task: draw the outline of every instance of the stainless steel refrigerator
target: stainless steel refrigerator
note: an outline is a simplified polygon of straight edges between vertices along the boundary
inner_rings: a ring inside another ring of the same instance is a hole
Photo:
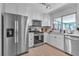
[[[23,53],[28,52],[28,31],[27,28],[28,30],[27,23],[27,17],[25,16],[15,14],[7,13],[3,13],[2,16],[2,55],[5,56],[12,56],[19,55]]]

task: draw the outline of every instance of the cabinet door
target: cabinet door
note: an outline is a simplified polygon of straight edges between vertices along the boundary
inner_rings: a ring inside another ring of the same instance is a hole
[[[16,14],[17,14],[18,10],[17,9],[17,4],[15,3],[5,3],[5,12]]]
[[[53,35],[52,44],[53,46],[57,47],[57,37],[54,33]]]
[[[49,34],[45,37],[47,38],[45,39],[47,43],[51,44],[51,38],[52,40],[51,34]],[[46,34],[45,33],[45,35],[46,35]]]
[[[52,38],[53,36],[53,39],[51,41],[53,46],[54,46],[62,50],[64,50],[64,36],[62,35],[57,34],[53,34]]]
[[[62,35],[58,35],[57,38],[57,47],[62,50],[64,50],[64,36]]]
[[[48,33],[44,33],[44,42],[48,42],[49,40],[49,34]]]
[[[43,15],[43,21],[42,19],[43,23],[42,21],[42,26],[50,26],[50,19],[49,15]]]
[[[47,20],[45,19],[43,20],[42,21],[42,26],[50,26],[50,20],[48,18]]]
[[[34,43],[33,44],[33,39],[30,39],[29,42],[29,47],[33,47]]]
[[[49,39],[47,40],[47,44],[48,43],[62,50],[64,50],[64,45],[63,47],[64,43],[64,36],[62,35],[52,33],[50,34],[49,35]]]
[[[55,41],[56,39],[54,34],[52,32],[49,36],[49,38],[48,43],[54,46],[56,46],[56,42]]]
[[[33,33],[29,33],[29,47],[33,47],[34,43],[34,34]]]

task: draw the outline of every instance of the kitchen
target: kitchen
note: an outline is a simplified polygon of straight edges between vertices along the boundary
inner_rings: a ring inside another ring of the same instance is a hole
[[[54,20],[50,20],[50,26],[43,26],[43,29],[46,29],[46,31],[43,31],[44,35],[44,43],[51,45],[62,51],[64,51],[64,52],[69,54],[72,55],[78,55],[78,53],[77,53],[79,50],[77,49],[78,47],[77,48],[78,42],[77,44],[75,43],[79,41],[78,40],[79,36],[78,38],[78,32],[76,28],[78,27],[76,23],[77,15],[76,17],[77,13],[77,7],[78,9],[77,4],[71,4],[61,7],[61,9],[55,10],[55,11],[50,13],[49,16],[50,14],[51,19],[52,19]],[[34,35],[31,39],[34,41],[33,39]],[[33,45],[32,43],[33,47],[35,44]],[[65,11],[62,11],[63,10]],[[59,11],[61,12],[58,12]],[[73,40],[70,40],[71,39]],[[73,48],[74,47],[76,48]]]
[[[79,57],[79,55],[78,51],[79,52],[78,48],[79,48],[77,45],[79,44],[78,41],[79,37],[78,32],[79,25],[78,21],[79,22],[78,18],[79,12],[79,4],[75,3],[33,3],[35,4],[31,3],[27,4],[28,3],[2,3],[0,8],[0,15],[3,17],[0,19],[1,24],[5,27],[7,26],[11,27],[8,25],[10,24],[6,25],[7,21],[6,20],[4,24],[2,23],[4,19],[8,20],[9,19],[13,19],[10,17],[15,17],[15,20],[16,18],[14,25],[15,23],[15,28],[16,32],[15,36],[16,40],[14,42],[16,41],[17,46],[19,46],[20,48],[16,49],[18,48],[14,49],[18,51],[20,49],[22,53],[20,54],[26,53],[24,54],[28,54],[29,53],[29,49],[30,49],[34,48],[39,47],[45,44],[50,46],[69,55],[74,55],[74,56],[78,55]],[[10,46],[7,48],[7,43],[6,46],[4,47],[2,46],[6,43],[3,44],[4,40],[2,39],[5,39],[1,37],[0,40],[0,55],[7,56],[7,55],[8,51],[6,52],[6,47],[7,49],[10,47]],[[18,40],[16,39],[21,38],[19,37],[22,36],[21,39],[22,37],[22,42],[21,46],[20,46],[17,44]],[[8,27],[7,32],[10,35],[9,31],[12,31],[12,33],[14,32],[13,28],[9,29]],[[13,55],[12,52],[12,50],[9,55],[11,55],[12,54],[12,57],[14,55],[19,55],[15,53]],[[20,31],[21,33],[18,34],[19,35],[19,36],[17,36],[17,34],[18,32],[16,31]],[[22,31],[19,30],[18,27],[19,25],[19,28],[21,24],[21,28],[20,28]],[[9,38],[9,37],[13,37],[13,34],[7,38],[8,40]],[[2,31],[5,32],[4,34],[3,34],[4,36],[6,30]],[[2,29],[3,27],[0,26]],[[1,29],[0,32],[1,34]],[[12,46],[11,49],[13,48]],[[22,34],[20,35],[19,34]]]

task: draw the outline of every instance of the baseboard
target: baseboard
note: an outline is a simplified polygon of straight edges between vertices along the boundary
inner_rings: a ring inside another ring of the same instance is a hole
[[[63,50],[60,49],[48,43],[44,43],[46,44],[62,52],[69,55],[69,56],[73,56],[73,55],[63,51]]]

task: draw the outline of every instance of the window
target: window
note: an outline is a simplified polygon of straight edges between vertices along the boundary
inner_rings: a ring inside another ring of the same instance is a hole
[[[75,30],[76,28],[76,14],[72,14],[70,15],[64,16],[62,21],[63,25],[63,30]]]
[[[61,18],[55,18],[54,21],[54,29],[56,30],[60,30],[61,28],[61,24],[62,26],[61,22]]]
[[[75,30],[76,28],[76,14],[72,14],[70,15],[69,15],[57,18],[54,19],[54,29],[57,30]]]

